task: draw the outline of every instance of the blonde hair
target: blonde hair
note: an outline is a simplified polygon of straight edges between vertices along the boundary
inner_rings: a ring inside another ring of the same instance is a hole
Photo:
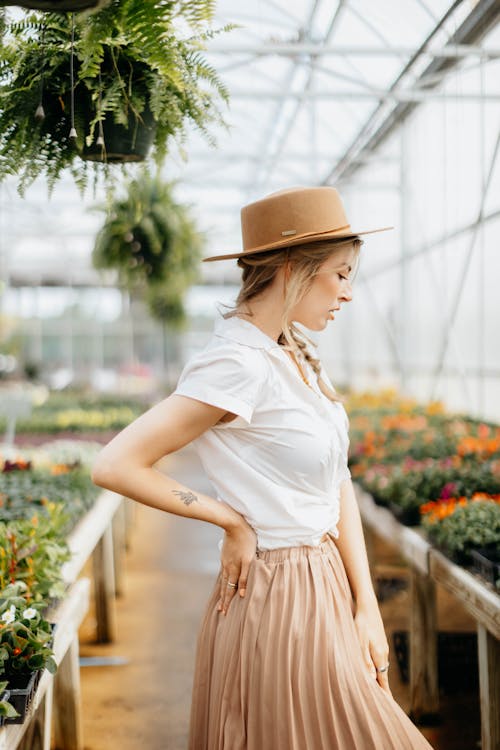
[[[312,285],[313,280],[324,261],[347,247],[354,249],[356,260],[359,260],[359,251],[363,242],[358,236],[352,238],[337,240],[328,240],[306,243],[301,245],[245,255],[238,258],[237,264],[242,268],[242,284],[234,305],[223,317],[228,318],[242,313],[240,307],[262,293],[272,282],[279,268],[289,263],[290,275],[285,286],[285,295],[281,325],[282,329],[278,342],[284,349],[291,351],[293,355],[300,354],[308,361],[316,375],[319,388],[330,400],[343,402],[343,398],[330,388],[320,375],[321,364],[319,359],[313,356],[307,345],[315,343],[292,323],[288,324],[288,317],[291,310],[303,297]],[[253,315],[245,312],[244,315]]]

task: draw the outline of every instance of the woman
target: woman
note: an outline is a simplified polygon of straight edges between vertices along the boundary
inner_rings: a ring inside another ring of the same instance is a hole
[[[294,323],[316,331],[323,330],[342,304],[352,299],[351,283],[362,242],[359,235],[383,229],[355,231],[349,226],[338,192],[330,187],[284,189],[241,209],[243,251],[204,259],[208,261],[237,257],[244,279],[234,309],[218,318],[210,343],[186,364],[173,394],[134,421],[102,449],[93,470],[93,481],[156,508],[213,523],[225,530],[221,551],[221,569],[207,606],[198,639],[191,714],[189,750],[428,750],[432,748],[393,697],[388,684],[389,649],[369,570],[360,517],[347,465],[348,425],[345,410],[315,353],[313,344]],[[217,500],[194,491],[153,469],[155,461],[193,441],[217,495]]]

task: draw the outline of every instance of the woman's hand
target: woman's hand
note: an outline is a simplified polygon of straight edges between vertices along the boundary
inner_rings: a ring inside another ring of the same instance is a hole
[[[372,676],[376,678],[382,688],[392,697],[392,693],[389,687],[388,671],[379,672],[374,668],[384,666],[389,663],[389,647],[385,632],[383,622],[376,599],[372,604],[357,606],[354,620],[358,634],[365,663]]]
[[[252,527],[241,516],[241,522],[225,531],[221,554],[221,589],[218,610],[226,614],[230,602],[238,589],[240,597],[245,597],[249,567],[255,558],[257,543],[257,536]],[[237,586],[227,586],[229,582]]]

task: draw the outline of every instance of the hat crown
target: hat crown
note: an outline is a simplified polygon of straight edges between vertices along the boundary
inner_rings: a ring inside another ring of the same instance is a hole
[[[274,192],[259,200],[245,206],[241,210],[241,226],[243,249],[247,252],[278,243],[297,238],[307,239],[308,236],[337,231],[348,232],[350,228],[338,190],[330,186],[319,186],[317,187],[296,187]]]

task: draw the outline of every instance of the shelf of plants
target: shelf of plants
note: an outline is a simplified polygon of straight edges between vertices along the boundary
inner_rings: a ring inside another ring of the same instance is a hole
[[[15,748],[25,730],[16,729],[25,718],[30,722],[59,664],[54,690],[57,704],[58,684],[65,681],[64,714],[68,713],[68,695],[73,697],[73,725],[56,719],[62,746],[81,746],[81,738],[75,743],[75,735],[81,735],[79,713],[79,669],[64,668],[64,659],[78,659],[78,628],[88,608],[89,580],[77,578],[90,556],[95,557],[94,570],[99,640],[110,640],[113,635],[114,609],[113,520],[124,499],[114,493],[104,493],[91,482],[88,467],[89,458],[95,454],[97,444],[73,443],[66,441],[55,441],[15,459],[2,460],[0,478],[0,677],[7,691],[0,702],[0,712],[6,725],[0,731],[0,747]],[[26,683],[26,688],[16,693],[21,683]]]
[[[410,671],[411,714],[416,718],[437,714],[439,706],[437,651],[436,584],[444,586],[476,620],[477,627],[483,747],[497,747],[500,741],[497,718],[500,712],[498,690],[494,689],[500,650],[500,427],[462,415],[447,414],[438,402],[422,407],[412,401],[399,398],[391,391],[377,396],[370,394],[353,396],[348,406],[351,427],[350,466],[361,514],[368,533],[373,532],[396,546],[410,566],[410,664],[419,665]]]

